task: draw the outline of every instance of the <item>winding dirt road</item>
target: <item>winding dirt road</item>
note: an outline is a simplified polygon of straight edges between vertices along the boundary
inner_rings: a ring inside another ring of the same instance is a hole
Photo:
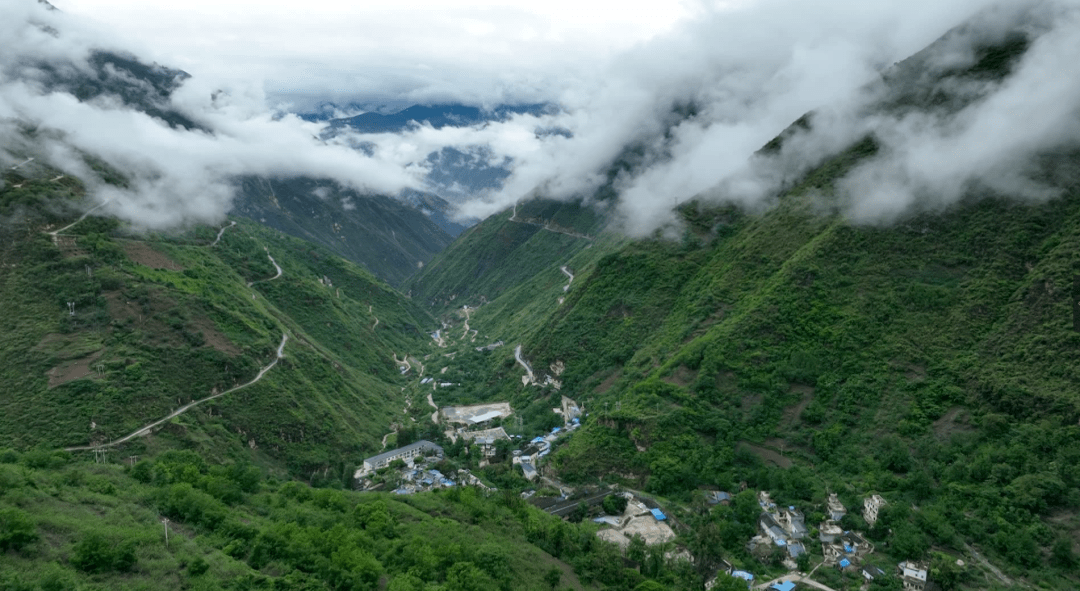
[[[462,335],[459,340],[465,339],[468,334],[470,330],[469,324],[470,316],[470,310],[467,305],[462,307],[466,316],[464,324],[464,330]]]
[[[236,225],[236,221],[232,221],[229,225],[222,227],[219,231],[215,239],[209,246],[212,247],[218,243],[222,237],[226,229],[230,228]]]
[[[273,257],[269,254],[268,250],[265,246],[264,249],[265,251],[266,249],[268,258],[275,268],[277,273],[272,277],[265,279],[254,281],[248,283],[248,287],[250,287],[257,283],[272,281],[277,279],[281,277],[283,273],[282,269],[276,262]]]
[[[522,346],[520,343],[515,349],[514,353],[516,361],[524,367],[527,373],[528,379],[531,382],[535,382],[535,376],[532,369],[529,365],[523,358],[521,354],[522,350]]]
[[[377,327],[379,323],[379,319],[373,314],[373,306],[369,304],[369,313],[371,313],[375,320],[371,328],[373,330]]]
[[[566,292],[568,291],[574,279],[574,276],[565,265],[560,267],[560,269],[568,278],[568,283],[563,287],[563,291]]]
[[[260,381],[270,369],[274,367],[284,356],[284,348],[288,338],[288,333],[283,333],[282,339],[277,350],[275,359],[259,371],[255,378],[248,382],[216,394],[189,403],[177,409],[165,417],[142,427],[135,431],[123,437],[109,442],[96,445],[68,447],[64,451],[81,451],[105,448],[115,446],[137,437],[150,434],[152,429],[174,418],[203,403],[223,396],[247,387]]]
[[[75,221],[65,227],[45,233],[51,236],[55,243],[58,234],[76,225],[82,221],[94,211],[106,205],[111,202],[111,200],[102,203],[88,210],[80,217]]]
[[[432,393],[429,392],[427,395],[427,400],[430,406],[435,409],[431,416],[432,423],[438,424],[438,406],[434,403]]]

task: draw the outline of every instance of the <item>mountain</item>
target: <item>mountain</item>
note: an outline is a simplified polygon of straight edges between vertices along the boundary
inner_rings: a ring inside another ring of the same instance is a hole
[[[648,163],[632,144],[609,167],[606,186],[572,203],[545,199],[541,192],[468,229],[403,283],[411,299],[327,248],[293,237],[257,221],[263,219],[338,245],[334,225],[360,197],[314,178],[239,180],[252,204],[246,216],[219,227],[192,225],[172,233],[138,234],[114,218],[100,217],[86,198],[88,187],[124,183],[124,173],[82,154],[92,178],[61,176],[45,154],[4,170],[0,184],[0,586],[17,589],[702,589],[726,562],[767,586],[806,571],[819,587],[852,590],[901,588],[900,561],[926,561],[930,581],[942,589],[1076,589],[1076,541],[1080,539],[1080,152],[1066,144],[1043,150],[1026,172],[1052,191],[1036,201],[1001,188],[968,184],[963,199],[947,206],[932,200],[876,225],[852,221],[841,188],[861,166],[897,157],[875,129],[787,169],[770,207],[746,209],[703,198],[678,207],[676,231],[632,240],[611,225],[619,178],[631,178]],[[984,100],[1038,48],[1038,28],[984,38],[956,67],[929,68],[952,45],[949,37],[889,69],[866,90],[874,99],[856,107],[873,116],[947,124],[949,115]],[[443,457],[415,472],[398,464],[377,470],[364,485],[407,493],[417,478],[440,482],[439,491],[395,495],[337,490],[360,485],[352,469],[367,455],[425,437],[443,446]],[[484,411],[495,434],[458,432],[432,408],[508,402],[513,414]],[[831,122],[822,112],[809,113],[762,147],[759,158],[782,158]],[[763,511],[804,521],[803,555],[794,558],[762,533]],[[860,546],[836,551],[861,561],[856,569],[826,562],[833,527]],[[622,548],[604,540],[643,516],[649,540],[628,536]],[[418,250],[367,248],[388,265],[410,264]],[[379,227],[355,219],[346,244]],[[887,502],[875,516],[859,510],[876,494]],[[716,589],[745,589],[745,582],[720,575]],[[513,461],[524,457],[540,468],[535,481]],[[615,490],[636,499],[621,519]],[[299,213],[322,202],[310,226]]]
[[[394,133],[404,131],[417,124],[428,124],[437,129],[449,126],[454,127],[468,126],[490,121],[497,121],[515,114],[526,114],[540,115],[550,108],[546,104],[501,105],[489,110],[461,104],[436,104],[434,105],[414,105],[393,113],[385,113],[371,111],[350,117],[330,119],[330,129],[348,128],[359,133]]]
[[[448,245],[453,239],[447,230],[459,230],[445,216],[445,202],[433,199],[419,200],[413,205],[383,195],[362,194],[331,181],[309,178],[270,179],[265,178],[248,178],[240,180],[237,200],[234,207],[236,213],[294,236],[313,241],[358,264],[396,286]]]
[[[4,220],[18,215],[18,233],[5,232],[0,288],[5,302],[5,326],[0,355],[7,367],[0,379],[11,396],[4,398],[0,445],[66,447],[107,442],[124,435],[186,403],[216,394],[251,380],[272,363],[277,363],[259,382],[186,413],[153,438],[134,440],[125,451],[138,456],[185,440],[211,457],[224,457],[248,445],[275,466],[298,475],[333,467],[338,478],[345,470],[340,452],[375,449],[386,424],[403,405],[393,353],[414,349],[425,341],[431,317],[367,272],[324,249],[241,219],[220,229],[204,228],[177,235],[133,235],[115,220],[90,216],[53,235],[46,233],[78,220],[78,209],[52,210],[42,207],[66,197],[77,206],[84,189],[79,181],[50,182],[50,174],[26,178],[8,171],[0,195]],[[289,335],[280,363],[273,360],[284,335]]]
[[[553,112],[556,107],[546,104],[502,105],[489,109],[457,104],[438,104],[434,105],[415,105],[396,112],[389,113],[370,111],[351,117],[329,119],[329,126],[324,132],[324,137],[334,137],[347,133],[361,134],[356,142],[359,149],[367,149],[371,146],[363,140],[363,134],[398,133],[406,132],[418,125],[429,125],[437,130],[446,127],[467,127],[502,121],[514,115],[525,114],[539,116]],[[426,155],[424,164],[429,170],[427,176],[428,192],[452,203],[459,203],[483,191],[499,188],[510,173],[511,162],[495,157],[487,146],[459,146],[441,148]],[[536,133],[564,133],[559,131],[536,129]],[[302,115],[311,119],[312,114]]]
[[[862,529],[893,563],[915,556],[973,564],[959,588],[1008,588],[1014,585],[1074,586],[1080,480],[1071,468],[1080,460],[1080,376],[1069,363],[1079,344],[1075,261],[1080,255],[1080,155],[1068,146],[1040,154],[1035,180],[1055,189],[1057,197],[1042,203],[974,186],[958,205],[913,212],[889,227],[856,224],[841,214],[837,186],[855,166],[879,155],[878,140],[870,134],[825,157],[792,180],[767,212],[750,212],[696,202],[679,208],[683,239],[626,240],[597,230],[594,213],[573,215],[561,228],[577,222],[590,229],[575,236],[544,231],[552,218],[534,214],[534,226],[514,222],[523,210],[490,217],[465,233],[406,284],[418,302],[455,323],[462,305],[477,307],[467,318],[484,340],[512,345],[457,357],[467,372],[447,374],[465,384],[453,394],[459,400],[508,400],[514,408],[550,407],[564,395],[581,402],[589,413],[583,429],[552,455],[548,475],[568,483],[607,482],[693,503],[697,490],[767,489],[780,506],[796,505],[821,515],[828,492],[836,492],[849,508],[873,493],[890,499],[890,518],[873,527],[854,516],[844,527]],[[951,37],[885,72],[870,112],[951,113],[978,100],[1021,61],[1033,40],[1031,31],[997,37],[977,47],[969,65],[926,75],[925,64]],[[690,546],[725,548],[724,556],[750,561],[744,537],[709,538],[738,530],[729,511],[690,518]],[[763,149],[776,152],[794,134],[825,122],[810,114]],[[999,571],[986,568],[976,552],[986,554]]]

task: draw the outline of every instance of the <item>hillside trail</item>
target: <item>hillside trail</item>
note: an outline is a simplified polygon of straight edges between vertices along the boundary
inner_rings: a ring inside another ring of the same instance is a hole
[[[965,549],[985,568],[993,573],[1002,583],[1008,587],[1018,587],[1015,581],[1014,581],[1002,572],[1002,571],[992,564],[969,544],[965,543]]]
[[[88,210],[80,216],[77,220],[62,228],[45,233],[50,236],[51,236],[54,243],[57,241],[57,237],[60,233],[69,229],[81,222],[93,212],[110,203],[111,199],[102,203]]]
[[[375,320],[371,328],[373,330],[377,327],[379,323],[379,319],[373,314],[373,306],[369,304],[369,313],[373,316]]]
[[[401,360],[398,360],[396,353],[393,353],[393,358],[394,362],[400,366],[402,365],[406,368],[406,372],[411,371],[412,367],[410,362],[408,360],[408,356],[406,353]]]
[[[29,157],[27,160],[11,167],[10,170],[16,170],[22,166],[31,162],[34,161],[34,157]]]
[[[434,402],[432,393],[429,392],[427,395],[427,400],[430,406],[435,409],[431,416],[432,422],[436,424],[438,423],[438,411],[439,413],[438,407]]]
[[[208,247],[214,247],[219,242],[223,235],[226,229],[230,228],[236,225],[236,221],[232,221],[230,224],[225,226],[220,229],[215,239]]]
[[[265,279],[250,282],[247,284],[249,288],[250,287],[257,283],[267,282],[275,280],[281,277],[283,273],[282,268],[278,265],[274,259],[269,253],[267,247],[264,246],[264,249],[267,253],[268,258],[275,268],[277,273],[272,277]]]
[[[574,274],[569,271],[566,265],[560,267],[560,269],[568,278],[568,282],[563,288],[563,293],[568,292],[572,283],[574,279]]]
[[[252,385],[261,380],[284,356],[284,348],[288,338],[288,333],[283,333],[282,339],[276,352],[276,357],[267,365],[261,369],[255,377],[250,381],[219,393],[189,403],[177,409],[163,418],[146,425],[123,437],[103,444],[83,446],[67,447],[64,451],[81,451],[105,448],[115,446],[137,437],[149,434],[152,429],[171,419],[176,417],[205,402],[221,397]]]
[[[385,434],[382,438],[382,448],[379,450],[381,451],[385,450],[387,446],[387,440],[390,435],[394,435],[398,432],[397,429],[395,429],[389,433]]]
[[[470,330],[469,322],[470,318],[470,309],[466,304],[463,308],[466,317],[464,324],[464,330],[462,335],[459,340],[465,339],[468,334]]]
[[[533,371],[529,364],[524,360],[521,354],[522,350],[522,346],[520,343],[515,349],[514,353],[516,361],[524,367],[527,373],[527,377],[530,382],[535,382],[535,377]]]

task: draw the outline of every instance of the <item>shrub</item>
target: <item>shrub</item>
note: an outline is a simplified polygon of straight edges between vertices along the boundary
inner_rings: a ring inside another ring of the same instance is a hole
[[[118,543],[101,534],[95,532],[88,535],[75,545],[71,559],[71,563],[79,569],[89,573],[98,572],[114,571],[125,572],[131,570],[136,561],[134,543],[130,541]]]
[[[23,511],[13,508],[0,509],[0,550],[20,550],[37,538],[36,527],[31,518]]]

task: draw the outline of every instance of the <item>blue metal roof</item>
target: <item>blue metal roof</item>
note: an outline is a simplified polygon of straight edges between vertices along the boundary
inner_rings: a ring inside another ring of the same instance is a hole
[[[736,570],[731,573],[731,577],[741,578],[747,581],[754,581],[754,575],[748,572],[740,570]]]
[[[667,520],[665,515],[659,508],[650,509],[652,514],[657,520]]]
[[[790,591],[795,588],[795,583],[790,581],[784,581],[775,583],[769,588],[779,591]]]
[[[843,559],[839,562],[839,566],[842,568],[846,568],[851,565],[851,563],[847,558]]]

